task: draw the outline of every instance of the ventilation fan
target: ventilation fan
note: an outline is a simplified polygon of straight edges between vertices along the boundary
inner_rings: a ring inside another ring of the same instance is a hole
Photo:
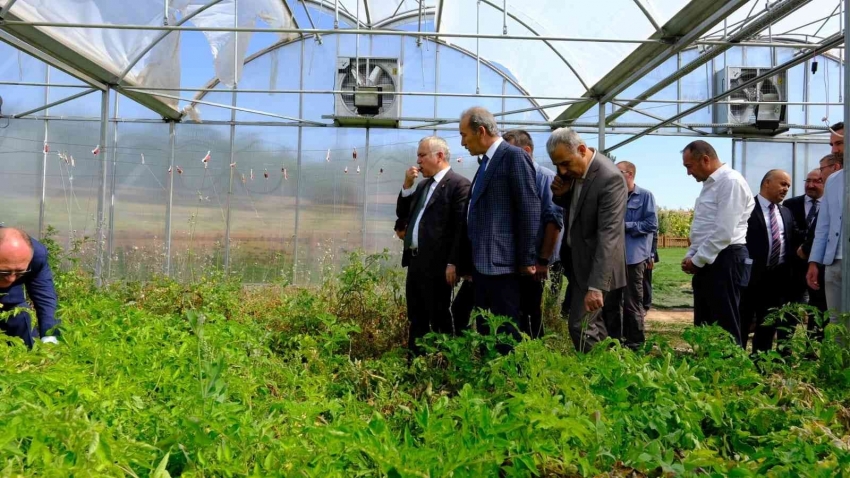
[[[763,79],[729,95],[723,100],[729,103],[714,105],[714,122],[726,125],[714,128],[716,133],[747,134],[761,134],[774,135],[788,130],[785,117],[787,92],[786,72],[782,72],[774,76]],[[716,73],[716,94],[719,95],[755,78],[770,69],[769,67],[728,67]]]
[[[399,79],[398,59],[385,58],[354,58],[344,57],[338,59],[336,89],[345,93],[335,94],[335,123],[339,126],[398,127],[400,98],[392,93],[396,92]]]

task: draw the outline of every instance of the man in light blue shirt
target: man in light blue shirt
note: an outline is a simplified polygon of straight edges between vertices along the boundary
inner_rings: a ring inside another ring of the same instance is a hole
[[[545,280],[548,279],[550,266],[559,260],[559,245],[562,241],[564,225],[564,209],[553,203],[551,187],[555,173],[533,161],[533,142],[529,133],[523,130],[510,130],[503,134],[503,139],[508,143],[522,149],[527,153],[535,171],[535,180],[541,205],[541,218],[536,242],[537,262],[535,276],[522,277],[520,287],[520,330],[534,339],[543,335],[542,312],[542,298]]]
[[[644,277],[647,272],[647,264],[653,255],[653,238],[658,228],[655,199],[652,193],[635,185],[636,167],[633,163],[622,161],[617,164],[618,169],[622,172],[628,189],[627,206],[625,217],[625,247],[627,271],[627,286],[608,295],[605,307],[606,326],[611,337],[619,339],[626,347],[637,348],[645,342],[644,322],[646,311],[644,304]]]

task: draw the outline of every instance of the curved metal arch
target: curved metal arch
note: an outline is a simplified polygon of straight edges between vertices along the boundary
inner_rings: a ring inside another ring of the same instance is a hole
[[[537,100],[531,97],[528,91],[518,83],[489,61],[482,58],[480,62],[500,76],[519,91],[521,95],[525,96],[529,102],[536,107],[545,120],[549,120],[548,114],[544,110],[545,106],[539,104]],[[247,57],[244,63],[246,65],[263,56],[291,44],[311,38],[315,38],[317,35],[310,34],[283,40],[267,47]],[[459,46],[447,43],[444,40],[425,38],[424,41],[430,41],[459,52],[474,59],[475,54]],[[220,82],[218,78],[213,78],[205,84],[202,88],[207,89],[214,89]],[[194,106],[198,100],[202,100],[209,91],[201,91],[196,94],[191,103]],[[348,17],[349,16],[341,11],[339,15]],[[181,113],[181,118],[185,117],[185,113]],[[397,18],[398,22],[403,19]]]

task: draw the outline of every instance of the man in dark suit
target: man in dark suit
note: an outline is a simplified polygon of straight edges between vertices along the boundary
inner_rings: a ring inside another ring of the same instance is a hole
[[[782,307],[787,301],[791,276],[791,262],[794,255],[793,245],[794,223],[791,212],[780,204],[792,185],[790,175],[783,170],[769,170],[761,181],[760,192],[755,198],[756,204],[747,223],[746,244],[748,253],[753,262],[749,284],[743,289],[741,301],[741,324],[743,347],[745,348],[750,326],[755,320],[756,328],[753,338],[753,353],[772,350],[774,335],[778,335],[780,349],[790,336],[790,332],[796,324],[790,317],[776,318],[771,325],[765,324],[765,318],[771,313],[771,309]]]
[[[18,308],[19,312],[0,321],[0,330],[7,335],[20,338],[28,348],[32,348],[34,341],[31,316],[24,291],[34,307],[38,321],[38,335],[43,343],[56,343],[59,332],[59,323],[55,317],[57,298],[51,269],[48,262],[48,252],[45,246],[19,229],[7,227],[0,227],[0,312],[10,312]]]
[[[473,155],[483,155],[471,187],[467,218],[468,237],[471,245],[472,278],[475,294],[475,306],[510,319],[499,331],[510,334],[516,339],[520,338],[518,327],[520,300],[520,275],[530,276],[535,274],[538,261],[536,245],[541,213],[541,205],[535,181],[535,172],[531,160],[522,149],[508,144],[500,137],[496,120],[490,112],[480,107],[474,107],[462,113],[459,127],[462,145]],[[482,320],[478,325],[480,333],[489,333]],[[510,347],[503,344],[498,347],[501,353],[509,353]]]
[[[459,259],[463,230],[464,215],[468,199],[470,183],[468,179],[452,171],[449,165],[449,147],[442,138],[431,136],[420,140],[417,153],[417,167],[411,167],[406,171],[404,183],[397,201],[397,225],[406,224],[405,229],[398,234],[404,239],[402,265],[408,268],[406,291],[408,317],[410,322],[408,347],[415,354],[422,353],[415,341],[429,332],[456,334],[467,324],[453,322],[450,310],[452,290],[458,280],[457,267]],[[414,186],[414,181],[420,174],[427,179]]]
[[[791,262],[792,276],[789,293],[789,302],[802,303],[807,303],[823,312],[827,311],[826,297],[823,290],[817,290],[809,288],[806,282],[806,275],[808,268],[808,257],[814,237],[814,233],[821,199],[824,192],[824,183],[819,169],[814,169],[807,176],[805,182],[805,194],[785,200],[783,205],[791,211],[795,226],[794,234],[792,238],[792,248],[795,252]],[[814,317],[808,316],[807,330],[810,337],[822,342],[823,336],[823,329],[819,327]],[[823,280],[823,268],[820,268],[821,280]]]
[[[626,286],[625,234],[624,221],[626,209],[627,187],[622,174],[609,158],[588,147],[576,132],[568,128],[560,128],[554,131],[547,142],[548,154],[559,172],[552,185],[555,202],[565,209],[565,233],[561,251],[561,258],[570,258],[567,275],[570,284],[575,284],[568,321],[570,334],[577,350],[587,352],[597,343],[606,338],[607,332],[602,312],[605,295],[609,292]]]

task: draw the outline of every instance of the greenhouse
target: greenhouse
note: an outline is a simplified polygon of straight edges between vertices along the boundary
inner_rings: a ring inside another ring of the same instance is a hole
[[[807,193],[807,177],[832,152],[831,129],[850,115],[848,68],[844,58],[850,0],[134,0],[0,0],[0,225],[20,228],[49,246],[56,272],[64,349],[6,347],[0,360],[0,476],[125,476],[835,476],[850,472],[850,409],[846,408],[850,351],[828,339],[813,352],[803,325],[794,338],[800,362],[774,352],[762,363],[708,329],[652,325],[644,355],[611,346],[609,353],[574,354],[562,313],[561,280],[542,296],[548,335],[541,341],[524,341],[507,357],[496,354],[496,338],[471,334],[452,339],[429,336],[426,355],[410,361],[398,351],[407,340],[402,237],[394,229],[406,171],[416,164],[421,138],[438,135],[448,143],[450,169],[472,182],[483,163],[461,143],[462,112],[476,106],[494,114],[500,131],[526,130],[534,142],[533,163],[560,175],[545,145],[555,129],[568,126],[600,154],[638,166],[637,181],[665,212],[689,214],[684,234],[665,224],[672,247],[661,260],[676,278],[661,270],[658,306],[692,324],[694,293],[680,268],[701,186],[683,166],[683,149],[701,138],[758,193],[767,172],[780,168],[790,175],[789,198]],[[839,252],[850,255],[850,221],[843,220]],[[850,207],[850,176],[843,175],[843,211]],[[841,313],[850,312],[850,287],[843,283]],[[841,277],[850,277],[850,261],[842,262]],[[43,422],[30,431],[29,417]]]

